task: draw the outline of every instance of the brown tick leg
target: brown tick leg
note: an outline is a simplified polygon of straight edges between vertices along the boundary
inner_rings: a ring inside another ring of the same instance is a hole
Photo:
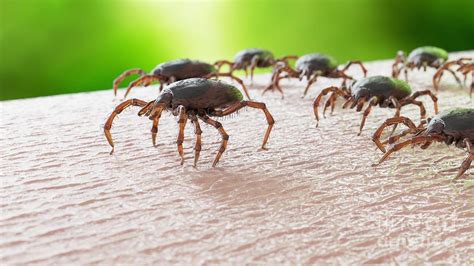
[[[426,90],[422,91],[418,91],[416,92],[411,96],[407,98],[415,100],[417,98],[421,96],[428,95],[431,99],[433,103],[434,111],[435,109],[435,114],[439,113],[438,112],[438,102],[437,104],[438,98],[429,90]]]
[[[367,75],[367,70],[361,61],[349,61],[346,65],[341,71],[342,72],[346,72],[344,71],[348,70],[351,65],[359,65],[363,73],[364,77],[368,76]]]
[[[367,116],[370,114],[372,107],[377,105],[379,101],[379,99],[378,98],[374,96],[369,102],[369,103],[363,114],[362,120],[360,125],[360,129],[358,135],[359,136],[360,136],[364,127]]]
[[[214,116],[222,117],[233,113],[236,112],[244,107],[248,107],[262,110],[265,114],[268,125],[267,130],[266,130],[262,144],[262,149],[265,149],[265,146],[269,138],[272,129],[275,122],[272,115],[270,113],[266,107],[265,103],[250,101],[242,101],[240,102],[235,104],[223,110],[217,110],[211,114]]]
[[[199,124],[197,117],[194,114],[191,118],[191,120],[195,128],[195,134],[196,138],[195,145],[194,151],[195,149],[194,166],[195,168],[199,159],[201,148],[201,137],[202,131]]]
[[[151,82],[155,80],[159,80],[158,78],[152,75],[145,75],[131,82],[128,87],[124,96],[124,100],[126,98],[133,87],[143,84],[145,86],[147,86],[152,83]]]
[[[142,69],[138,69],[131,69],[124,72],[113,81],[113,87],[115,97],[117,94],[117,90],[119,85],[127,76],[135,74],[140,74],[140,76],[146,75],[146,74]]]
[[[443,138],[442,136],[434,135],[427,136],[423,135],[419,135],[397,144],[396,144],[385,153],[378,163],[372,165],[372,166],[376,166],[380,164],[384,161],[393,153],[400,150],[409,145],[415,145],[420,143],[424,143],[428,141],[438,140],[442,140]]]
[[[110,115],[107,120],[104,126],[104,133],[108,142],[112,148],[111,152],[109,153],[112,155],[114,151],[114,145],[112,136],[110,132],[110,130],[112,126],[114,118],[119,114],[125,109],[131,106],[139,106],[143,107],[143,106],[147,105],[147,102],[137,99],[131,99],[125,101],[118,105]]]
[[[156,139],[158,131],[158,126],[161,115],[161,113],[163,109],[161,109],[156,115],[153,120],[153,124],[151,129],[152,139],[152,143],[155,148],[156,145]]]
[[[415,125],[409,118],[400,116],[401,117],[388,118],[390,119],[385,120],[383,124],[374,132],[372,139],[377,146],[381,151],[385,153],[386,152],[384,147],[380,139],[384,129],[389,126],[397,124],[402,123],[407,126],[410,130],[409,132],[414,133],[416,133],[418,129]]]
[[[319,75],[318,74],[314,74],[308,82],[306,87],[305,88],[302,98],[304,98],[306,95],[308,91],[312,84],[316,82]]]
[[[224,129],[221,123],[218,122],[210,118],[206,115],[200,115],[199,118],[204,122],[216,128],[219,132],[221,134],[222,140],[221,144],[215,159],[212,166],[215,167],[219,161],[223,153],[226,149],[229,137],[229,136]]]
[[[185,164],[184,163],[184,152],[183,148],[184,136],[184,130],[186,125],[187,119],[187,115],[184,106],[179,106],[178,109],[178,115],[179,119],[178,121],[179,127],[179,131],[177,139],[177,142],[178,152],[181,158],[181,165]]]
[[[464,145],[465,143],[468,152],[468,156],[462,163],[455,178],[456,179],[460,177],[470,168],[471,164],[474,159],[474,150],[471,141],[467,138],[464,139]]]
[[[214,64],[215,67],[216,65],[217,71],[218,73],[223,65],[228,65],[230,69],[229,71],[232,72],[233,70],[233,62],[226,60],[219,60],[221,61],[216,61]]]
[[[251,61],[250,70],[250,79],[253,84],[253,81],[254,71],[257,65],[259,58],[259,56],[254,56]]]
[[[317,121],[317,125],[318,127],[319,119],[318,108],[321,101],[322,97],[326,95],[330,92],[333,92],[340,96],[345,97],[343,98],[348,98],[349,96],[346,92],[337,87],[333,86],[332,86],[322,90],[318,96],[316,98],[313,103],[313,109],[315,117]]]

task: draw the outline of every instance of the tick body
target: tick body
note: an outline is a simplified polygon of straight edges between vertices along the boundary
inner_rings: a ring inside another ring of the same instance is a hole
[[[113,81],[114,94],[116,95],[119,84],[129,75],[137,74],[141,77],[130,83],[124,96],[125,99],[132,88],[139,85],[148,86],[154,81],[160,82],[160,91],[162,91],[164,85],[190,78],[201,78],[224,77],[229,77],[240,84],[248,99],[250,99],[248,92],[242,80],[229,73],[219,73],[214,65],[196,60],[184,59],[179,59],[177,60],[169,61],[158,65],[152,70],[150,74],[146,74],[142,69],[133,69],[125,71],[117,78]]]
[[[194,124],[196,139],[194,165],[196,166],[201,150],[201,131],[199,120],[216,128],[220,134],[222,138],[221,144],[212,166],[216,166],[227,146],[229,136],[224,129],[221,123],[210,117],[224,117],[236,112],[245,107],[255,108],[263,111],[267,120],[268,127],[263,139],[262,148],[264,148],[267,142],[274,123],[274,119],[263,102],[245,101],[241,93],[236,87],[221,81],[199,78],[191,78],[172,83],[165,88],[160,94],[157,99],[149,102],[137,99],[130,99],[118,105],[109,117],[104,127],[104,132],[107,139],[112,148],[111,155],[114,150],[114,144],[110,131],[114,118],[125,109],[131,106],[138,106],[142,107],[138,114],[140,116],[144,115],[153,121],[152,131],[152,142],[155,147],[158,128],[159,120],[163,111],[170,111],[173,115],[178,116],[179,131],[177,140],[178,152],[181,158],[181,165],[184,161],[183,140],[184,142],[184,131],[188,118]]]
[[[280,80],[285,79],[297,78],[301,80],[304,77],[306,77],[307,83],[302,97],[305,97],[311,85],[316,82],[319,77],[334,78],[343,78],[343,84],[345,84],[346,80],[352,80],[353,78],[345,73],[351,65],[356,64],[360,66],[365,77],[367,73],[366,69],[360,61],[349,61],[344,68],[339,70],[337,60],[331,56],[319,53],[314,53],[302,56],[297,59],[294,70],[289,64],[278,64],[274,69],[272,76],[272,83],[262,92],[264,93],[270,90],[278,90],[283,98],[283,90],[279,84]]]
[[[395,61],[392,66],[392,77],[398,78],[401,72],[403,71],[405,75],[405,80],[408,80],[408,71],[415,69],[422,69],[425,71],[429,68],[433,68],[437,70],[432,79],[433,87],[437,90],[439,89],[439,85],[441,78],[445,72],[449,72],[461,86],[461,81],[455,72],[463,74],[465,81],[469,73],[474,76],[472,64],[474,65],[471,58],[461,58],[452,61],[448,61],[449,57],[448,52],[442,48],[431,46],[423,46],[415,49],[409,53],[408,58],[403,51],[398,51]],[[474,79],[471,83],[471,96],[474,89]],[[456,70],[450,69],[454,66],[458,66]]]
[[[373,107],[378,106],[381,108],[392,108],[396,109],[395,117],[400,116],[401,107],[411,104],[417,105],[420,109],[420,115],[422,119],[426,117],[426,109],[421,101],[416,100],[419,96],[426,95],[430,96],[434,105],[435,112],[438,113],[437,101],[437,97],[429,90],[420,91],[413,93],[409,85],[404,81],[389,77],[381,76],[372,76],[360,80],[354,83],[348,88],[343,87],[341,88],[333,86],[323,89],[313,103],[313,108],[316,120],[319,122],[318,108],[322,99],[325,95],[329,94],[327,101],[326,100],[323,115],[328,107],[334,110],[336,98],[340,96],[346,100],[342,108],[352,108],[356,107],[356,111],[360,112],[366,105],[360,126],[359,135],[360,135],[365,124],[366,119]]]
[[[219,70],[223,65],[228,65],[230,69],[230,73],[232,73],[236,70],[244,70],[247,76],[249,69],[250,71],[251,80],[253,80],[253,76],[255,68],[265,68],[273,66],[279,62],[287,63],[288,60],[298,58],[295,56],[287,56],[277,59],[276,59],[271,51],[265,49],[255,48],[249,48],[238,52],[235,56],[233,61],[221,60],[216,62],[215,64]]]
[[[474,143],[474,109],[470,108],[454,108],[441,113],[417,126],[408,118],[404,117],[398,117],[387,119],[377,130],[372,137],[377,146],[384,154],[377,164],[374,164],[374,166],[379,164],[386,160],[391,154],[409,145],[421,145],[421,149],[426,149],[434,142],[443,142],[449,145],[454,145],[459,148],[466,149],[468,156],[462,163],[456,176],[457,178],[463,175],[467,169],[469,169],[474,158],[474,148],[472,144]],[[403,131],[399,134],[391,137],[384,141],[379,140],[385,127],[399,124],[403,124],[409,128]],[[394,144],[387,152],[384,145],[387,144]],[[399,140],[407,135],[411,136],[407,140],[401,141]]]

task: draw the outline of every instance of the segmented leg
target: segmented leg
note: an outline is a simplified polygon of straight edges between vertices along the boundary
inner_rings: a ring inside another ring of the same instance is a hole
[[[333,92],[340,96],[345,97],[343,98],[348,98],[349,96],[346,91],[340,89],[340,88],[333,86],[332,86],[322,90],[320,94],[318,95],[314,101],[313,105],[313,109],[315,117],[317,121],[317,125],[315,126],[318,126],[319,120],[318,108],[321,100],[323,96],[328,94],[329,92]]]
[[[257,65],[258,61],[260,57],[258,56],[254,56],[251,61],[250,70],[250,77],[252,83],[253,81],[254,71]]]
[[[398,99],[393,96],[390,96],[388,99],[393,105],[396,109],[394,116],[395,117],[399,117],[401,112],[401,108],[402,106],[398,100]],[[390,136],[393,135],[393,134],[398,126],[398,124],[395,124],[392,129]]]
[[[161,113],[163,109],[160,109],[156,115],[154,116],[153,121],[153,125],[151,129],[152,137],[152,142],[153,146],[156,146],[156,139],[158,131],[158,126],[161,115]]]
[[[418,129],[415,125],[409,118],[400,116],[401,117],[388,118],[390,119],[385,120],[383,124],[374,132],[372,139],[377,146],[381,151],[385,153],[386,152],[384,147],[380,139],[384,129],[389,126],[398,124],[402,123],[408,127],[411,131],[409,132],[416,133],[417,129]]]
[[[360,112],[363,108],[364,105],[366,101],[366,98],[362,98],[360,99],[356,102],[355,106],[357,106],[356,109],[357,112]],[[351,108],[353,108],[352,105]]]
[[[266,93],[267,91],[276,89],[281,93],[282,97],[282,99],[284,98],[284,94],[279,84],[279,81],[283,79],[290,78],[297,78],[299,77],[299,73],[294,70],[288,65],[280,62],[280,63],[275,64],[272,75],[271,83],[263,90],[262,95]],[[283,76],[281,75],[283,72],[287,73]]]
[[[462,163],[455,178],[456,179],[460,177],[470,168],[471,164],[474,159],[474,149],[473,149],[471,141],[467,138],[465,138],[464,141],[463,141],[466,147],[468,152],[468,156],[467,157]]]
[[[375,96],[371,98],[368,105],[363,114],[362,120],[360,125],[360,129],[358,135],[359,136],[360,136],[364,127],[367,116],[370,114],[372,107],[377,105],[379,103],[379,99]]]
[[[291,76],[287,75],[283,76],[276,75],[272,76],[272,80],[270,84],[262,91],[262,95],[263,95],[268,91],[273,90],[276,88],[280,93],[283,100],[284,98],[284,94],[282,89],[279,84],[279,81],[286,78],[291,78]]]
[[[232,73],[234,69],[233,67],[234,63],[230,61],[226,60],[219,60],[214,63],[214,66],[216,66],[217,70],[218,73],[223,65],[228,65],[229,67],[229,72]]]
[[[345,109],[351,104],[352,104],[353,100],[354,100],[353,97],[350,97],[343,103],[342,108]]]
[[[415,99],[421,96],[427,95],[431,98],[433,102],[433,106],[436,114],[438,113],[438,102],[437,104],[438,98],[429,90],[426,90],[422,91],[418,91],[416,92],[411,96],[408,98]]]
[[[397,78],[398,78],[400,71],[404,68],[404,64],[406,60],[406,58],[403,51],[398,51],[394,62],[392,65],[392,77]],[[399,64],[402,64],[402,67],[398,68]]]
[[[202,131],[199,124],[197,117],[194,114],[191,118],[192,123],[194,124],[195,130],[196,141],[195,142],[195,149],[194,147],[195,152],[194,163],[194,167],[196,167],[199,159],[201,148],[201,137]]]
[[[346,65],[341,71],[342,72],[346,72],[344,71],[348,70],[351,65],[359,65],[363,73],[364,77],[368,76],[367,75],[367,70],[361,61],[349,61]]]
[[[216,73],[211,73],[204,77],[208,79],[212,77],[228,77],[232,79],[241,85],[244,92],[246,96],[249,100],[251,99],[249,95],[248,91],[243,81],[239,78],[233,75],[231,72],[227,73],[222,73],[214,72]]]
[[[146,75],[145,71],[141,70],[143,69],[135,68],[137,69],[131,69],[124,72],[120,75],[113,81],[113,86],[114,94],[116,97],[117,93],[118,85],[128,76],[135,74],[139,74],[141,76]]]
[[[404,99],[406,100],[402,100],[401,104],[404,106],[408,104],[412,104],[417,105],[420,109],[420,119],[424,119],[426,116],[426,110],[423,103],[420,101],[415,100],[411,99]]]
[[[318,74],[314,74],[308,82],[306,87],[305,88],[302,98],[304,98],[306,95],[308,91],[312,84],[316,82],[319,75]]]
[[[104,133],[109,144],[112,148],[111,152],[109,153],[112,155],[114,151],[114,145],[112,136],[110,132],[110,130],[112,126],[114,118],[119,114],[125,109],[131,106],[144,106],[148,104],[144,101],[139,99],[131,99],[123,102],[118,105],[110,115],[104,125]]]
[[[396,144],[385,153],[379,161],[378,163],[372,165],[372,166],[376,166],[381,164],[384,161],[393,153],[400,150],[405,147],[409,145],[415,145],[420,143],[424,143],[430,141],[441,141],[445,138],[444,137],[440,135],[418,135],[400,143]]]
[[[326,117],[325,115],[327,108],[331,106],[331,113],[332,115],[335,105],[335,99],[337,98],[337,94],[333,92],[329,95],[329,96],[325,103],[323,110],[323,115],[324,119]]]
[[[453,65],[457,65],[461,67],[460,68],[465,65],[464,61],[469,60],[471,60],[471,58],[461,58],[456,60],[452,61],[445,62],[437,71],[433,77],[433,85],[436,90],[440,89],[439,88],[439,83],[443,75],[444,71],[448,71],[449,72],[453,75],[457,82],[457,83],[461,85],[461,81],[456,75],[454,71],[449,68]]]
[[[263,111],[265,115],[268,125],[267,129],[264,136],[261,148],[265,150],[265,146],[269,138],[272,129],[275,122],[272,115],[270,113],[266,107],[265,103],[250,101],[242,101],[237,103],[236,103],[223,110],[217,110],[212,113],[213,116],[217,116],[220,117],[228,115],[238,111],[239,110],[247,106],[251,108],[259,109]]]
[[[204,122],[216,128],[219,132],[221,134],[222,140],[221,144],[215,159],[212,166],[215,167],[219,161],[223,153],[226,149],[229,137],[229,136],[224,129],[221,123],[218,122],[210,118],[206,115],[200,115],[199,118]]]
[[[178,109],[178,115],[179,119],[178,121],[179,127],[179,131],[177,139],[177,142],[178,152],[181,158],[181,165],[185,164],[184,163],[184,152],[183,148],[184,136],[184,130],[186,125],[187,119],[187,115],[184,106],[179,106]]]
[[[156,77],[152,75],[144,75],[139,78],[131,82],[128,87],[124,96],[124,100],[126,98],[133,87],[143,84],[145,87],[149,85],[154,81],[158,81],[160,80]]]

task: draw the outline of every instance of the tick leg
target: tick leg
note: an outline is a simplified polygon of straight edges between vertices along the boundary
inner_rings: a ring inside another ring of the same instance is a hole
[[[192,123],[194,124],[195,130],[196,141],[195,142],[195,149],[194,147],[195,152],[194,163],[194,167],[196,167],[199,159],[201,148],[201,137],[202,131],[199,124],[197,117],[194,114],[191,118]]]
[[[223,65],[228,65],[229,67],[229,72],[232,73],[233,71],[233,65],[234,63],[230,61],[226,60],[219,60],[214,63],[214,66],[216,66],[217,70],[218,73]]]
[[[325,103],[323,110],[323,115],[324,119],[326,117],[325,115],[327,108],[331,106],[331,114],[332,114],[334,109],[335,103],[335,99],[337,98],[337,94],[333,92],[329,95],[329,96]]]
[[[375,166],[379,165],[384,161],[393,153],[400,150],[405,147],[411,144],[411,145],[415,145],[420,143],[424,143],[428,141],[433,141],[435,140],[440,141],[444,139],[445,138],[439,135],[431,135],[427,136],[423,135],[419,135],[407,140],[400,143],[396,144],[385,153],[378,163],[371,165]]]
[[[305,88],[302,98],[304,98],[306,95],[308,91],[312,84],[316,82],[318,77],[318,74],[314,74],[308,82],[306,87]]]
[[[224,129],[221,123],[214,120],[210,118],[206,115],[200,115],[199,118],[204,122],[216,128],[219,132],[221,134],[222,140],[221,144],[215,159],[212,166],[215,167],[219,161],[223,153],[226,149],[229,137],[229,136]]]
[[[213,116],[217,116],[220,117],[228,115],[238,111],[239,110],[247,106],[248,107],[262,110],[264,112],[268,125],[267,130],[266,130],[262,144],[262,149],[265,149],[265,146],[269,138],[272,129],[275,122],[272,115],[271,114],[264,103],[251,101],[242,101],[240,102],[235,104],[223,110],[217,110],[212,113]]]
[[[344,71],[348,70],[351,65],[359,65],[363,73],[364,77],[368,76],[367,75],[367,70],[361,61],[349,61],[346,65],[341,71],[342,72],[346,72]]]
[[[398,51],[394,62],[392,65],[392,77],[397,78],[398,78],[400,71],[404,68],[404,64],[406,59],[403,51]],[[399,64],[403,64],[402,65],[399,69]]]
[[[210,79],[208,78],[215,77],[228,77],[232,79],[241,85],[244,92],[246,96],[249,100],[251,99],[249,95],[248,91],[243,81],[239,78],[235,76],[231,73],[222,73],[214,72],[216,73],[211,73],[205,76],[205,78]]]
[[[137,99],[131,99],[123,102],[118,105],[110,115],[107,120],[104,126],[104,133],[109,144],[112,148],[111,152],[109,153],[112,155],[114,151],[114,145],[112,136],[110,132],[110,130],[112,126],[114,118],[119,114],[125,109],[131,106],[143,106],[147,105],[147,102]]]
[[[427,95],[431,98],[433,102],[433,106],[436,114],[438,113],[438,98],[429,90],[426,90],[422,91],[418,91],[416,92],[411,96],[409,98],[414,100],[415,99],[421,96]]]
[[[468,156],[462,163],[458,171],[458,173],[456,177],[454,178],[456,179],[460,177],[470,168],[471,164],[474,159],[474,151],[473,146],[471,142],[468,138],[465,138],[464,141],[463,141],[467,149],[468,155]]]
[[[342,97],[347,98],[349,97],[346,91],[344,91],[337,87],[333,86],[332,86],[322,90],[318,96],[316,98],[313,103],[313,110],[317,121],[317,125],[318,127],[319,119],[318,108],[321,101],[322,97],[326,95],[330,92],[333,92]]]
[[[152,139],[152,143],[155,148],[156,144],[156,139],[158,131],[158,126],[161,115],[162,109],[161,109],[158,114],[154,117],[153,122],[152,128],[151,129]]]
[[[184,163],[184,152],[183,148],[184,136],[184,130],[186,125],[187,119],[187,115],[184,106],[179,106],[178,109],[178,113],[179,121],[178,119],[179,129],[179,133],[177,138],[177,142],[178,152],[181,158],[181,165],[185,164]]]
[[[133,87],[143,84],[145,87],[149,85],[155,80],[159,80],[158,78],[152,75],[144,75],[139,78],[131,82],[128,87],[124,96],[124,100],[126,98]]]
[[[379,101],[379,99],[378,98],[374,96],[369,102],[369,103],[363,114],[362,120],[360,125],[360,129],[358,135],[359,136],[360,136],[364,127],[367,116],[370,114],[372,107],[377,105]]]
[[[385,120],[383,124],[374,132],[372,139],[377,146],[381,151],[385,153],[386,151],[383,145],[380,140],[380,138],[382,134],[384,129],[389,126],[394,125],[401,123],[402,123],[407,126],[410,130],[409,132],[415,133],[417,131],[417,127],[415,125],[409,118],[400,116],[401,117],[388,118],[390,119]]]
[[[135,74],[140,74],[138,75],[142,76],[147,74],[141,69],[135,68],[137,69],[131,69],[124,72],[120,75],[113,81],[113,86],[114,94],[116,97],[117,93],[118,86],[127,76]]]
[[[256,67],[259,59],[259,55],[258,57],[257,55],[253,57],[251,61],[250,70],[250,78],[252,83],[253,83],[253,79],[255,67]]]

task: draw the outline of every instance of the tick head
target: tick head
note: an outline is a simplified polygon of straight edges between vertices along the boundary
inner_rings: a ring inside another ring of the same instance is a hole
[[[370,94],[369,89],[365,87],[359,87],[358,89],[354,91],[353,96],[356,102],[361,99],[366,98],[366,99],[369,98]]]
[[[441,134],[443,131],[445,127],[445,122],[438,118],[434,118],[428,123],[427,127],[427,131],[426,129],[427,134]]]

